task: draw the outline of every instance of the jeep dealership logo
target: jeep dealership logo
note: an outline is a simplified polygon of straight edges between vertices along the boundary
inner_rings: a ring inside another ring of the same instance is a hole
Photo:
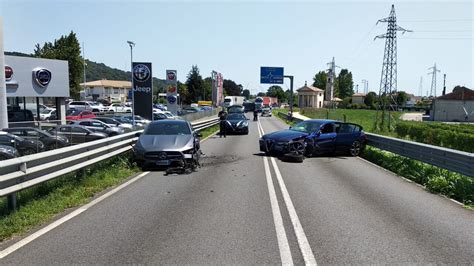
[[[42,87],[46,87],[50,82],[52,78],[52,74],[51,73],[48,69],[42,68],[38,68],[33,70],[33,75],[35,80],[38,85]]]
[[[7,82],[12,80],[13,74],[13,69],[9,66],[6,65],[5,68],[5,81],[7,81]]]
[[[151,71],[150,70],[146,65],[142,64],[137,64],[133,69],[133,74],[134,78],[138,81],[143,82],[149,79]]]

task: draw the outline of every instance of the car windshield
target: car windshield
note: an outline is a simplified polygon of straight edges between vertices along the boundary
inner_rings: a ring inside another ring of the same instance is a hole
[[[227,118],[229,120],[246,120],[246,117],[244,115],[240,114],[229,114]]]
[[[158,123],[153,123],[148,126],[144,132],[144,135],[190,135],[191,133],[190,129],[187,123],[179,123],[171,122],[173,123],[165,122],[160,122]]]
[[[48,109],[43,109],[43,110],[39,112],[42,114],[48,114],[52,112],[54,110]]]
[[[309,133],[313,132],[319,129],[322,124],[321,122],[315,121],[305,121],[298,123],[294,126],[290,130],[304,132]]]

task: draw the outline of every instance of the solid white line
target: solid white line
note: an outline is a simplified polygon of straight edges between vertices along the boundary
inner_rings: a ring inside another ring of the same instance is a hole
[[[317,263],[308,240],[305,234],[291,199],[277,164],[275,160],[272,156],[270,159],[276,175],[284,201],[288,211],[297,240],[299,246],[304,259],[306,265],[317,265]],[[258,123],[260,127],[262,134],[264,134],[264,130],[259,121]]]
[[[269,165],[267,157],[263,158],[266,180],[268,189],[273,217],[277,238],[281,261],[282,265],[293,265],[293,261],[285,229],[283,223],[282,215],[281,214],[280,209],[272,179]],[[261,130],[257,122],[257,127],[260,138],[262,135]]]
[[[143,173],[126,182],[106,193],[98,198],[83,206],[63,217],[32,234],[17,242],[1,251],[0,252],[0,259],[2,259],[8,255],[12,253],[43,235],[69,220],[73,218],[112,195],[129,185],[151,172],[143,172]]]

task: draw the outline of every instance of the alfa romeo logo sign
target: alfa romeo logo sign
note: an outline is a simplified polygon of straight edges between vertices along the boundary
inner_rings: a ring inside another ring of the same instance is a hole
[[[168,96],[167,99],[169,104],[173,104],[176,103],[177,99],[175,96]]]
[[[42,68],[36,68],[38,69],[34,69],[33,72],[34,79],[37,84],[42,87],[46,87],[50,82],[52,78],[51,70],[50,72],[48,69]]]
[[[142,82],[146,81],[150,78],[151,74],[150,76],[151,71],[150,70],[146,65],[142,64],[137,64],[133,69],[133,75],[135,79],[136,80]]]
[[[12,80],[13,74],[13,69],[9,66],[5,66],[5,79],[7,82],[11,80]]]

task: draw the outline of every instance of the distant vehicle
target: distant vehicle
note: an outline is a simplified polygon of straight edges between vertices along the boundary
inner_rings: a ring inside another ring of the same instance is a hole
[[[51,117],[56,117],[56,109],[49,108],[47,109],[43,109],[40,113],[40,119],[43,120],[50,120]]]
[[[264,135],[259,141],[260,150],[266,153],[281,155],[285,158],[298,161],[303,161],[305,156],[309,157],[318,154],[327,153],[344,152],[356,157],[362,152],[365,147],[367,140],[366,136],[361,126],[356,124],[339,122],[340,121],[312,119],[314,120],[306,120],[295,125],[288,130],[284,130],[278,131]]]
[[[200,108],[205,111],[209,111],[214,109],[210,106],[201,106]]]
[[[154,121],[148,125],[140,136],[133,148],[134,157],[138,164],[143,167],[150,166],[156,166],[168,169],[173,168],[183,171],[195,170],[199,166],[199,162],[201,153],[200,146],[200,139],[201,135],[194,131],[191,125],[188,121],[180,120],[161,120]]]
[[[270,107],[266,106],[262,108],[262,111],[261,116],[267,116],[271,117],[272,115],[272,111]]]
[[[190,107],[183,107],[180,113],[181,115],[191,113],[196,113],[201,111],[201,109],[197,107],[193,107],[189,106]]]
[[[13,158],[20,157],[20,152],[19,154],[18,150],[13,147],[5,145],[0,145],[0,161],[3,160],[11,159]]]
[[[245,97],[243,96],[226,96],[224,99],[224,107],[228,107],[234,105],[243,105],[245,100]]]
[[[110,137],[115,136],[121,134],[122,134],[126,131],[122,128],[117,126],[112,126],[98,120],[88,119],[84,119],[86,120],[78,120],[72,121],[71,120],[70,125],[76,125],[83,126],[91,130],[105,133]]]
[[[133,128],[132,124],[122,122],[114,118],[106,117],[97,117],[93,119],[96,120],[101,121],[109,125],[114,126],[120,127],[126,130],[130,130]]]
[[[118,112],[126,113],[130,113],[132,112],[132,108],[125,105],[126,104],[118,103],[113,103],[109,106],[108,107],[108,112],[115,112],[120,113]]]
[[[159,109],[163,111],[167,111],[167,106],[166,106],[162,104],[155,104],[154,103],[153,108]]]
[[[66,114],[66,120],[73,120],[88,119],[95,118],[96,116],[95,114],[90,111],[84,110],[74,110]]]
[[[202,107],[206,106],[211,107],[212,105],[212,101],[198,101],[198,106]]]
[[[248,120],[244,114],[240,113],[229,113],[227,117],[226,126],[226,132],[231,133],[239,133],[248,134],[249,132],[249,125]]]
[[[244,107],[240,105],[232,105],[227,108],[227,112],[230,114],[232,113],[236,113],[243,114],[244,112]]]
[[[143,125],[146,125],[150,123],[151,121],[142,117],[138,115],[135,115],[134,118],[135,119],[135,123],[139,123]],[[124,118],[130,121],[134,120],[133,119],[131,115],[124,115],[126,116],[121,116]]]
[[[2,131],[0,131],[0,145],[5,145],[13,147],[19,151],[19,152],[22,156],[36,153],[41,152],[45,150],[45,146],[44,145],[41,141],[37,140],[28,140],[18,136]]]
[[[109,109],[101,104],[99,105],[98,103],[86,101],[73,101],[69,103],[68,108],[72,108],[73,109],[83,111],[81,110],[86,110],[97,113],[101,112],[105,112]]]
[[[261,97],[256,97],[255,102],[254,100],[255,106],[255,108],[259,111],[257,112],[261,112],[261,111],[263,107],[263,98]]]
[[[8,127],[30,127],[35,125],[34,121],[35,119],[32,112],[29,110],[20,110],[16,108],[12,109],[7,112],[8,118]]]
[[[243,104],[244,108],[244,112],[253,112],[255,110],[256,106],[254,102],[246,102]]]
[[[161,113],[153,113],[153,120],[160,120],[169,119],[168,116],[167,116],[163,113],[159,112]]]
[[[66,137],[59,135],[53,135],[46,131],[31,127],[19,127],[17,128],[11,128],[3,129],[3,131],[10,133],[28,140],[38,140],[42,142],[45,146],[45,150],[51,150],[64,147],[69,146],[69,141]]]
[[[131,116],[113,116],[112,118],[122,123],[128,124],[132,125],[132,129],[133,127],[133,122]],[[139,128],[143,128],[145,125],[139,122],[135,121],[135,127]]]
[[[96,140],[106,138],[109,136],[106,133],[93,131],[83,126],[73,125],[59,125],[49,131],[52,135],[61,135],[68,138],[69,142],[72,144],[77,144]]]

